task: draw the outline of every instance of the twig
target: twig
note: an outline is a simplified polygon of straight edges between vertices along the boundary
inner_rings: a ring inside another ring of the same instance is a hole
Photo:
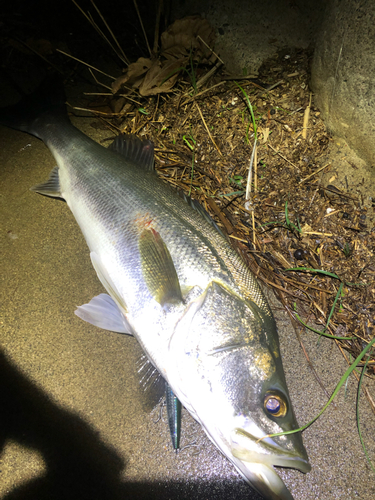
[[[159,95],[158,93],[157,97],[157,101],[152,121],[154,122],[156,119],[156,115],[158,110],[159,104],[160,93]],[[162,132],[163,128],[161,128],[160,133]]]
[[[115,53],[125,64],[129,64],[125,55],[120,46],[120,49],[123,55],[123,58],[118,52],[95,22],[92,17],[91,14],[86,14],[83,10],[77,3],[75,0],[71,0],[78,9],[79,9],[82,14],[97,32],[105,41],[111,48]],[[118,42],[117,41],[108,26],[100,12],[94,3],[92,2],[93,5],[99,14],[107,28],[112,35],[116,42]]]
[[[214,200],[210,197],[205,199],[207,203],[220,220],[224,226],[227,233],[229,235],[233,233],[233,228],[229,221],[224,216]]]
[[[211,47],[199,36],[201,35],[198,35],[197,38],[201,40],[204,45],[210,50],[212,54],[214,54],[217,58],[223,65],[225,64],[223,60],[219,57],[219,55],[215,53]]]
[[[112,90],[111,87],[108,86],[98,81],[98,80],[94,74],[91,68],[89,68],[90,73],[92,77],[98,85],[102,86],[107,89],[110,90]],[[113,96],[113,92],[111,95]]]
[[[298,169],[298,167],[291,162],[286,158],[279,152],[273,148],[270,144],[267,144],[268,146],[269,147],[277,154],[283,159],[293,166],[294,168]]]
[[[216,65],[209,70],[211,71],[209,71],[197,81],[196,86],[198,88],[204,85],[209,78],[222,66],[222,63],[223,62],[219,61],[215,64]]]
[[[137,3],[137,0],[133,0],[136,11],[140,22],[143,33],[146,43],[150,55],[152,58],[152,53],[147,37],[142,20],[142,18],[141,18]]]
[[[92,5],[93,5],[101,19],[111,35],[117,46],[120,51],[121,55],[120,59],[128,65],[129,65],[129,61],[126,56],[123,50],[114,34],[107,23],[105,19],[98,8],[95,4],[93,0],[91,0]],[[116,54],[118,54],[116,50],[115,49]]]
[[[232,75],[222,76],[222,80],[228,81],[237,80],[254,80],[258,79],[258,75],[254,75]],[[264,90],[264,89],[262,86],[261,88]]]
[[[311,106],[311,98],[312,94],[310,92],[310,96],[309,103],[305,110],[304,115],[303,123],[302,138],[306,140],[307,136],[307,131],[309,118]]]
[[[158,9],[156,18],[155,25],[154,41],[153,50],[154,54],[157,54],[158,50],[159,33],[160,29],[160,19],[163,8],[163,0],[159,0],[158,3]]]
[[[255,225],[255,221],[254,210],[252,210],[252,221],[253,237],[253,243],[255,247],[256,244],[256,236]]]
[[[211,90],[212,90],[226,83],[225,81],[222,81],[217,84],[213,85],[213,86],[202,91],[194,96],[195,97],[190,98],[182,103],[181,106],[184,106],[204,94]]]
[[[329,163],[327,164],[315,171],[311,174],[306,177],[299,182],[299,184],[301,184],[310,178],[326,168],[327,167],[331,165],[331,163]]]
[[[316,232],[310,231],[312,232],[308,231],[302,231],[303,234],[306,235],[304,234],[309,234],[323,236],[328,236],[330,237],[334,235],[331,233]]]
[[[99,110],[94,110],[87,108],[83,108],[74,106],[67,102],[66,104],[71,108],[75,110],[89,112],[95,114],[111,117],[119,116],[119,113],[113,113],[115,112],[110,113],[98,111]]]
[[[57,49],[55,50],[65,55],[66,56],[71,58],[90,68],[91,68],[100,73],[112,79],[112,80],[116,80],[116,78],[106,73],[91,65],[59,49]]]
[[[26,47],[31,51],[37,55],[41,58],[50,66],[51,66],[62,75],[64,75],[63,71],[58,68],[57,66],[52,63],[40,53],[25,42],[18,38],[19,37],[14,36],[13,38]]]
[[[268,92],[272,90],[281,84],[285,82],[282,80],[279,81],[275,83],[276,84],[271,85],[264,90],[266,92]]]
[[[228,235],[229,237],[242,242],[246,244],[248,243],[248,241],[240,238],[231,234]]]
[[[202,113],[198,104],[195,101],[195,104],[198,110],[204,125],[209,136],[212,142],[220,155],[221,156],[223,156],[219,148],[213,138],[208,128]]]
[[[248,211],[250,206],[249,201],[251,192],[252,178],[252,167],[253,165],[256,148],[257,142],[257,138],[255,138],[254,144],[250,161],[249,170],[247,180],[246,190],[245,199],[245,207]]]

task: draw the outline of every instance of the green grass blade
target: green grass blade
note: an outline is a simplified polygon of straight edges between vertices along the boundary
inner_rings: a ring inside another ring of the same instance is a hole
[[[344,285],[344,283],[341,283],[337,293],[334,301],[327,321],[326,328],[328,328],[329,323],[332,316],[337,302],[339,298],[340,296],[341,298],[341,293],[343,289]]]
[[[289,268],[284,270],[287,271],[302,271],[313,272],[329,276],[340,280],[340,279],[336,274],[325,271],[320,269],[316,269],[303,267],[299,267],[295,268]]]
[[[252,120],[254,132],[254,137],[256,141],[257,137],[257,127],[254,114],[252,105],[246,92],[235,80],[234,82],[239,88],[243,94],[245,98],[245,101],[250,112]]]
[[[294,314],[298,321],[300,321],[302,325],[306,327],[308,329],[320,335],[324,336],[328,338],[339,340],[351,340],[354,338],[352,337],[342,337],[334,336],[325,332],[325,331],[327,327],[324,328],[324,330],[319,330],[315,329],[304,322],[301,317],[296,313],[298,312],[294,312]]]
[[[291,228],[296,230],[297,232],[301,232],[301,229],[297,227],[289,220],[288,211],[288,201],[286,201],[285,204],[285,216],[287,228],[289,229]]]

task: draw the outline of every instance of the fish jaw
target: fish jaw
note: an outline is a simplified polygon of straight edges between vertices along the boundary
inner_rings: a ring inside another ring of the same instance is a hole
[[[306,452],[303,445],[298,446],[298,442],[291,453],[279,446],[272,438],[265,438],[262,440],[246,432],[241,428],[237,428],[232,432],[231,441],[230,452],[232,456],[231,460],[237,469],[249,484],[267,499],[272,500],[293,500],[293,497],[273,467],[284,467],[297,469],[304,473],[309,472],[311,469]]]
[[[238,465],[233,459],[232,462],[240,473],[249,484],[267,500],[294,500],[292,495],[278,475],[272,467],[261,463],[240,462]]]
[[[257,435],[253,435],[243,429],[247,426],[245,425],[234,429],[231,434],[231,444],[230,448],[233,456],[246,463],[257,463],[261,462],[266,465],[293,468],[297,469],[304,473],[308,472],[311,470],[306,451],[299,439],[292,441],[292,446],[282,446],[273,439],[264,434],[262,437],[258,437],[263,432],[257,432]],[[286,441],[286,436],[280,436],[279,438]],[[256,431],[261,431],[258,427]]]

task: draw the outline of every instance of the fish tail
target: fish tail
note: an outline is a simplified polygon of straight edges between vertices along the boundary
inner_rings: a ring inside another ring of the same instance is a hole
[[[43,134],[43,131],[50,121],[56,122],[56,120],[63,121],[70,123],[67,115],[65,102],[66,100],[65,92],[62,80],[58,75],[53,75],[45,79],[35,91],[21,99],[17,104],[0,108],[0,124],[5,126],[31,134],[41,139]]]

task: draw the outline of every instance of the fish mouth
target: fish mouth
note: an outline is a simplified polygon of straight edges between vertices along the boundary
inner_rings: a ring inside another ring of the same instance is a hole
[[[300,446],[296,445],[290,448],[280,446],[272,438],[264,436],[263,439],[253,435],[237,427],[232,434],[231,445],[231,451],[234,457],[245,462],[266,464],[269,467],[274,466],[292,468],[297,469],[304,473],[310,472],[311,468],[306,451],[302,444]]]
[[[292,495],[276,472],[273,468],[261,463],[251,463],[239,461],[240,463],[233,461],[233,462],[237,469],[250,485],[267,500],[294,500]]]
[[[293,500],[293,497],[275,470],[273,466],[280,467],[295,468],[305,473],[310,471],[311,467],[305,450],[303,446],[294,446],[289,449],[281,447],[272,438],[266,437],[262,440],[258,437],[252,435],[241,429],[235,429],[232,434],[231,445],[232,461],[238,470],[247,481],[262,495],[269,500]]]

